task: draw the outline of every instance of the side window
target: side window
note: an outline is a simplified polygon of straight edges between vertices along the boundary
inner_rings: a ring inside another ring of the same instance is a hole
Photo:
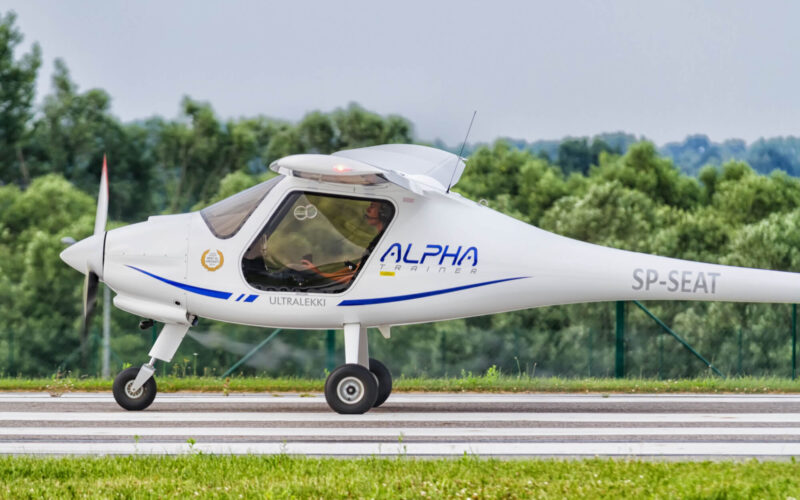
[[[218,238],[225,239],[234,236],[272,188],[282,180],[284,176],[278,176],[222,200],[200,211],[201,215],[212,233]]]
[[[324,293],[338,293],[347,289],[364,264],[394,215],[394,206],[386,200],[355,198],[307,192],[293,192],[286,198],[244,255],[242,263],[243,274],[248,283],[258,289],[268,291],[290,291]]]

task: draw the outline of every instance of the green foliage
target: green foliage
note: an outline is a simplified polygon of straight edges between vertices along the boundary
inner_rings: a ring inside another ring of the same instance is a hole
[[[9,186],[0,188],[6,202],[13,198],[7,210],[0,212],[0,252],[4,257],[0,263],[0,275],[8,280],[7,299],[0,302],[0,317],[4,318],[3,333],[14,332],[17,338],[19,356],[12,368],[15,372],[44,374],[54,372],[64,353],[75,348],[78,342],[75,324],[80,314],[80,288],[82,281],[76,272],[61,262],[57,255],[64,249],[59,239],[68,235],[78,238],[89,236],[93,227],[94,200],[73,187],[61,177],[49,175],[35,179],[29,188],[21,192],[17,188]]]
[[[739,377],[724,379],[714,375],[706,378],[656,379],[628,378],[624,379],[543,377],[517,370],[513,373],[505,373],[493,363],[482,375],[462,370],[458,376],[436,377],[394,377],[393,392],[449,392],[506,393],[539,392],[556,393],[650,394],[683,393],[747,394],[797,394],[800,390],[800,383],[785,377]],[[179,373],[158,377],[158,392],[170,393],[186,391],[224,393],[272,393],[274,397],[280,397],[282,393],[298,394],[302,397],[323,398],[326,373],[316,378],[254,376],[214,377],[199,377]],[[93,377],[72,378],[69,373],[56,372],[50,378],[0,378],[0,390],[7,391],[50,392],[106,392],[111,390],[113,380]],[[175,371],[187,371],[184,366]]]
[[[15,50],[24,38],[15,26],[16,16],[13,11],[4,15],[0,11],[0,181],[11,180],[28,182],[30,177],[22,150],[22,145],[29,131],[29,122],[33,114],[33,100],[35,93],[35,84],[38,70],[41,63],[41,51],[38,45],[34,43],[29,53],[22,55],[20,59],[15,59]]]
[[[715,210],[735,223],[751,223],[762,219],[773,213],[784,212],[800,207],[800,181],[781,172],[774,172],[768,176],[757,175],[746,164],[738,163],[731,163],[725,165],[716,186],[712,200],[712,204]]]
[[[102,89],[91,89],[82,93],[71,79],[66,64],[60,60],[56,60],[54,73],[52,78],[53,94],[46,96],[39,116],[33,121],[31,134],[23,149],[31,175],[37,176],[55,173],[60,174],[82,190],[96,196],[103,157],[107,154],[112,174],[109,178],[113,202],[110,206],[110,216],[115,219],[144,217],[154,210],[153,197],[149,194],[154,185],[153,170],[146,153],[147,138],[144,130],[136,124],[122,125],[111,113],[111,97]]]
[[[642,142],[631,147],[623,157],[616,157],[605,155],[601,156],[599,166],[591,172],[591,177],[597,177],[607,180],[616,180],[626,187],[640,191],[655,201],[672,206],[683,208],[688,208],[695,205],[699,199],[701,191],[696,180],[681,174],[674,166],[670,160],[660,157],[652,143]]]
[[[269,163],[292,153],[329,153],[343,149],[414,140],[412,123],[400,116],[380,116],[354,103],[329,112],[311,111],[296,124],[263,116],[224,120],[209,103],[186,96],[175,119],[154,118],[123,124],[111,113],[112,98],[102,89],[81,90],[71,78],[66,63],[56,59],[51,91],[36,108],[32,99],[42,55],[35,43],[27,54],[14,54],[22,41],[13,12],[0,16],[0,318],[0,372],[50,376],[65,364],[74,371],[73,356],[78,342],[81,276],[58,260],[62,236],[85,237],[92,229],[99,175],[104,153],[110,162],[111,220],[136,222],[152,214],[196,210],[269,178]],[[788,174],[800,174],[800,138],[761,139],[748,148],[742,141],[713,142],[701,135],[658,149],[651,143],[620,132],[558,141],[502,140],[468,149],[473,151],[456,191],[511,216],[560,234],[593,243],[687,259],[800,272],[800,181]],[[375,356],[391,360],[395,373],[438,375],[466,372],[483,373],[494,364],[504,372],[573,375],[609,373],[612,350],[613,307],[605,303],[555,307],[425,325],[399,327],[391,342],[373,341]],[[775,374],[788,372],[788,307],[775,305],[661,303],[652,309],[728,373]],[[219,374],[264,337],[264,332],[251,327],[224,325],[209,321],[192,331],[206,335],[185,341],[176,359],[198,352],[198,365]],[[658,342],[660,332],[643,314],[631,313],[628,352],[631,369],[647,376],[690,376],[705,373],[695,362],[654,363],[659,357],[687,360],[679,345]],[[270,373],[318,375],[326,361],[322,334],[302,331],[279,336],[248,370],[268,369]],[[115,309],[112,314],[115,363],[140,362],[151,341],[150,333],[135,330],[136,319]],[[96,323],[89,339],[97,345]]]
[[[558,199],[568,193],[568,187],[560,170],[546,161],[529,153],[514,149],[504,141],[498,141],[491,148],[483,146],[474,152],[462,177],[455,189],[463,195],[473,199],[485,199],[491,202],[492,207],[522,220],[535,223],[544,212]]]
[[[642,192],[625,188],[616,181],[591,185],[583,196],[566,196],[558,200],[541,220],[541,227],[560,234],[584,241],[592,241],[604,245],[646,252],[648,248],[648,240],[637,236],[651,233],[655,226],[660,226],[663,216],[652,199]]]
[[[602,153],[620,153],[620,151],[612,149],[606,142],[601,139],[595,139],[589,144],[588,138],[583,138],[577,139],[569,138],[564,140],[560,143],[558,148],[557,163],[561,168],[565,174],[578,173],[586,176],[592,164],[596,166]]]
[[[758,140],[748,146],[742,139],[732,139],[719,143],[712,142],[706,135],[693,135],[687,137],[684,141],[666,144],[661,150],[662,154],[671,158],[686,173],[693,175],[697,173],[705,166],[711,165],[718,166],[734,160],[748,162],[758,173],[767,174],[777,169],[793,176],[800,175],[800,138],[794,137],[781,137]]]
[[[227,174],[220,182],[217,192],[208,199],[198,203],[191,210],[199,210],[208,205],[215,203],[251,187],[276,175],[272,173],[265,173],[258,176],[251,175],[241,171],[237,171]]]
[[[87,497],[110,498],[411,498],[558,498],[611,498],[794,498],[800,486],[797,462],[755,461],[742,462],[642,461],[614,459],[561,460],[498,460],[466,456],[458,459],[364,458],[306,458],[282,454],[275,456],[221,456],[197,453],[180,456],[73,457],[64,458],[8,457],[0,458],[1,496],[9,498],[64,498]]]
[[[762,177],[740,162],[705,170],[700,181],[684,176],[647,143],[631,147],[623,157],[604,153],[586,177],[574,174],[565,179],[560,169],[532,153],[519,151],[501,141],[475,151],[457,188],[467,197],[487,199],[490,206],[551,231],[590,242],[675,257],[774,269],[799,270],[800,214],[795,197],[797,181],[780,173]],[[91,231],[95,201],[59,176],[45,174],[24,190],[11,186],[0,187],[0,305],[9,330],[0,334],[0,365],[4,370],[42,376],[54,373],[78,346],[81,277],[58,260],[61,236],[83,237]],[[613,308],[603,303],[545,308],[434,324],[398,327],[391,342],[383,342],[374,331],[370,349],[378,358],[391,359],[396,374],[452,375],[462,372],[482,373],[494,364],[504,373],[548,375],[612,374]],[[787,306],[665,303],[650,305],[655,313],[676,329],[727,373],[786,374],[789,359],[786,350]],[[701,375],[705,370],[673,342],[657,343],[660,332],[643,314],[629,314],[629,372],[673,377]],[[268,373],[318,375],[325,363],[324,337],[317,332],[289,332],[277,337],[245,373],[268,367]],[[205,373],[221,373],[265,335],[255,328],[206,322],[197,330],[233,342],[222,350],[202,337],[187,339],[175,359],[198,353],[197,363]],[[141,360],[150,341],[150,332],[138,333],[134,327],[137,318],[113,310],[115,363]],[[270,172],[255,173],[242,163],[220,179],[214,192],[193,207],[197,209],[262,181]],[[654,363],[661,350],[666,358],[687,360],[662,367]],[[77,369],[74,356],[66,368]],[[59,301],[41,300],[57,294]],[[249,134],[258,128],[249,122]],[[12,353],[13,363],[4,362]]]

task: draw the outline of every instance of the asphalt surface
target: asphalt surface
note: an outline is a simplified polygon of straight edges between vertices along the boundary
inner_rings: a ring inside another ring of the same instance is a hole
[[[423,457],[472,455],[502,457],[628,457],[648,459],[760,459],[787,460],[800,456],[800,395],[581,395],[393,394],[383,406],[361,416],[339,415],[329,410],[322,395],[263,394],[255,395],[191,394],[159,394],[151,407],[138,413],[120,410],[109,393],[69,394],[54,398],[45,393],[0,393],[0,454],[49,455],[99,455],[209,453],[232,454],[302,454],[312,456],[416,456]]]

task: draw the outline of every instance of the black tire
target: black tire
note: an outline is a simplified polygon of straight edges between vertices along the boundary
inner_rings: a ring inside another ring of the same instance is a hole
[[[154,377],[150,377],[139,391],[134,394],[129,393],[125,388],[134,381],[139,371],[140,367],[130,367],[119,373],[115,379],[113,385],[113,394],[116,401],[122,408],[132,411],[137,411],[146,409],[153,401],[157,392],[157,387]]]
[[[392,378],[391,373],[387,367],[382,363],[374,358],[369,358],[369,367],[370,371],[377,378],[378,386],[378,395],[373,407],[378,407],[385,402],[391,393],[392,389]]]
[[[378,396],[378,384],[376,378],[369,370],[358,364],[346,364],[338,367],[328,376],[325,386],[325,393],[326,401],[333,410],[341,414],[362,414],[372,408]]]

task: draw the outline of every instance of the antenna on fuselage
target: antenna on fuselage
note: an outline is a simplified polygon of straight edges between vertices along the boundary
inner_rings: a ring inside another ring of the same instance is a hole
[[[467,141],[476,115],[478,111],[476,109],[473,113],[466,135],[456,160],[456,164],[455,165],[454,170],[447,188],[446,192],[449,193],[451,187],[453,182],[454,177],[458,167],[458,162],[461,161],[461,156],[465,147]]]

